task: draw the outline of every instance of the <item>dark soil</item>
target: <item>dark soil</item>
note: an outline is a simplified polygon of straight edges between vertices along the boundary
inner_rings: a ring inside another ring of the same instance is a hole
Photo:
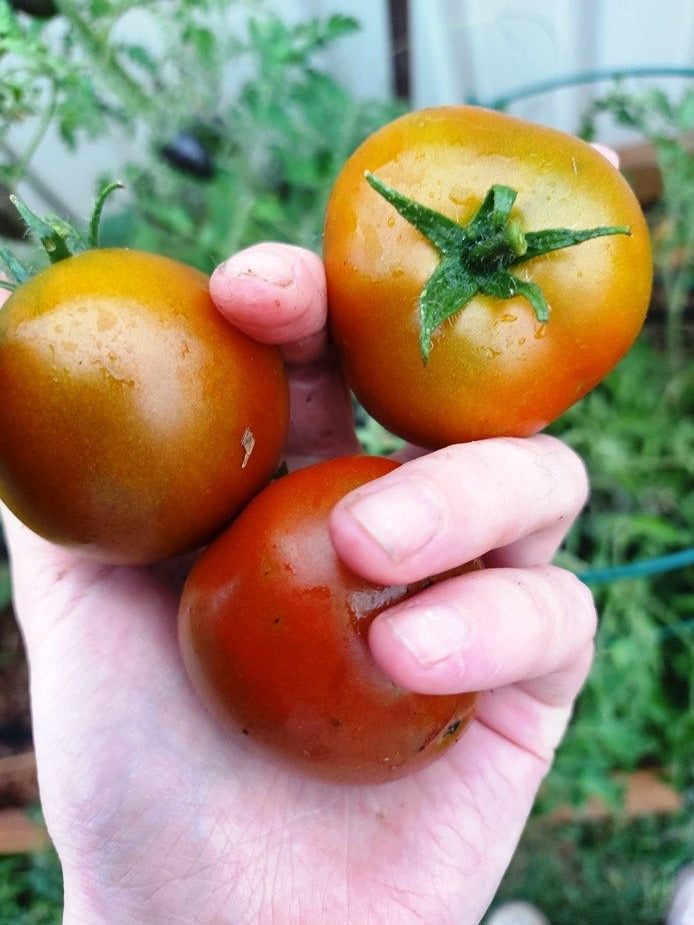
[[[29,674],[22,641],[11,607],[0,611],[0,808],[27,806],[37,802],[38,794],[33,753],[29,698]]]

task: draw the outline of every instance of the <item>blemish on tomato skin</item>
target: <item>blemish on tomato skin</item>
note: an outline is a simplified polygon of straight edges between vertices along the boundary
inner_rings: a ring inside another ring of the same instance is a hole
[[[246,427],[241,439],[241,446],[244,451],[244,457],[240,468],[245,469],[249,461],[255,445],[255,438],[253,432],[250,427]]]
[[[438,749],[445,749],[454,743],[458,739],[459,735],[463,730],[462,726],[463,720],[458,718],[448,724],[446,728],[441,731],[435,741],[435,747]]]

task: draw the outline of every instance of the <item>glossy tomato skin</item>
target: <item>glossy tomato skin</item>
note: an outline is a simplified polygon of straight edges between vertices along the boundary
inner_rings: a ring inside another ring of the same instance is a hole
[[[175,261],[148,253],[118,249],[90,250],[44,269],[15,291],[0,312],[0,495],[17,516],[41,535],[112,563],[147,563],[190,551],[217,534],[245,502],[270,480],[280,460],[288,419],[288,389],[279,351],[251,340],[224,321],[210,300],[206,275]]]
[[[405,691],[388,680],[370,655],[367,642],[368,627],[379,612],[428,584],[381,588],[352,573],[336,556],[328,532],[328,516],[335,503],[349,491],[392,470],[397,464],[379,457],[356,456],[331,459],[288,474],[264,489],[197,561],[184,588],[179,615],[179,634],[185,664],[195,688],[218,722],[264,747],[292,766],[329,780],[352,783],[371,783],[392,780],[431,762],[457,739],[472,718],[475,694],[432,696]],[[459,571],[480,566],[476,562]]]
[[[648,230],[637,201],[621,174],[590,146],[563,133],[478,107],[440,107],[405,115],[372,135],[350,158],[336,181],[327,210],[324,244],[331,329],[351,387],[367,411],[391,431],[419,445],[431,447],[500,435],[526,436],[542,429],[595,386],[629,349],[643,323],[649,301],[652,267]],[[502,300],[479,295],[435,332],[429,362],[424,366],[419,352],[418,303],[420,293],[440,260],[435,248],[370,187],[363,176],[367,170],[403,194],[463,224],[470,220],[492,184],[504,184],[519,192],[513,210],[524,232],[561,227],[580,229],[609,225],[628,225],[632,234],[601,237],[517,265],[516,274],[541,285],[550,309],[550,321],[541,325],[524,297]]]

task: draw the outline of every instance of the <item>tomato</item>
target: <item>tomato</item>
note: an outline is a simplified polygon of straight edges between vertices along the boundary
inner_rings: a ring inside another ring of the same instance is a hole
[[[628,350],[642,325],[649,301],[652,264],[647,226],[635,197],[620,173],[589,145],[563,133],[478,107],[440,107],[407,114],[374,133],[348,160],[336,182],[327,209],[324,242],[331,330],[349,383],[364,408],[389,430],[419,445],[433,447],[499,435],[525,436],[540,430],[593,388]]]
[[[200,546],[221,530],[241,506],[272,477],[280,460],[288,419],[288,389],[280,355],[275,348],[258,344],[225,323],[210,300],[206,275],[170,259],[137,251],[105,249],[89,250],[48,267],[18,287],[0,313],[0,495],[19,518],[43,536],[113,563],[144,563],[172,556]]]
[[[387,678],[372,659],[367,644],[367,632],[376,614],[433,582],[385,588],[374,585],[349,570],[337,557],[328,533],[328,518],[333,505],[349,491],[392,470],[398,464],[379,457],[356,456],[332,459],[296,471],[270,484],[250,503],[227,530],[207,548],[190,573],[182,597],[179,615],[179,635],[186,668],[204,703],[222,724],[281,757],[291,765],[330,780],[358,783],[392,780],[433,760],[454,742],[471,720],[475,694],[436,696],[404,691]],[[475,562],[458,571],[479,567]]]

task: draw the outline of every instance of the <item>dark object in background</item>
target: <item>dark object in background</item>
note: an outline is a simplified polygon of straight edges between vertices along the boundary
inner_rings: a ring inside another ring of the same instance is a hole
[[[410,24],[408,4],[407,0],[389,0],[389,12],[390,24],[393,74],[392,81],[392,89],[396,98],[409,101],[411,93],[410,33]]]
[[[47,19],[57,14],[58,10],[53,0],[10,0],[10,5],[16,10],[21,11],[38,18]]]
[[[201,179],[211,179],[214,174],[214,163],[208,150],[197,135],[189,131],[179,130],[170,142],[162,146],[161,155],[169,165]]]
[[[11,191],[5,184],[0,183],[0,236],[6,238],[16,240],[23,240],[26,236],[26,226],[18,211],[9,198]]]
[[[6,746],[13,750],[30,747],[32,743],[32,731],[28,722],[21,718],[14,718],[0,724],[0,748]]]

